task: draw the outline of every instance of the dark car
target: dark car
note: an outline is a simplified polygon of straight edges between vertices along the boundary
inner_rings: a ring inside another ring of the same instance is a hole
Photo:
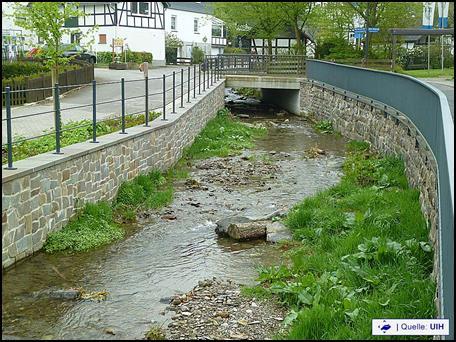
[[[63,44],[63,48],[65,51],[63,54],[64,57],[68,57],[75,56],[74,58],[78,60],[81,60],[94,64],[96,63],[96,58],[95,54],[89,52],[85,49],[80,46],[76,45],[77,46],[71,46],[71,44]],[[37,55],[38,55],[41,49],[46,49],[46,45],[41,48],[33,48],[27,53],[27,57],[33,58]]]
[[[80,46],[77,45],[70,48],[64,52],[64,56],[67,57],[76,56],[75,59],[82,60],[94,64],[96,63],[96,56]],[[64,44],[64,45],[67,49],[70,45],[71,44]]]

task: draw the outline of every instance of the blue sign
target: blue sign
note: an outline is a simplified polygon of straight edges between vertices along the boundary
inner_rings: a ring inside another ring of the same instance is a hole
[[[354,34],[354,38],[357,39],[362,39],[364,35],[362,32],[355,32]]]
[[[379,28],[374,27],[370,27],[369,29],[368,27],[368,32],[374,33],[379,32]],[[355,28],[354,31],[356,33],[365,33],[366,29],[364,28]]]

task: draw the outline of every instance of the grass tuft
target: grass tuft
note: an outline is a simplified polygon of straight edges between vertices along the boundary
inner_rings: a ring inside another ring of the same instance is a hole
[[[261,293],[266,292],[278,297],[291,311],[284,321],[289,328],[285,334],[277,337],[283,339],[371,339],[371,319],[376,318],[436,318],[436,313],[433,301],[436,286],[431,277],[433,262],[432,249],[428,241],[428,231],[420,208],[418,191],[408,187],[402,160],[391,157],[382,157],[368,152],[368,143],[355,141],[349,143],[348,153],[344,166],[345,174],[339,184],[302,201],[289,212],[285,222],[299,243],[291,246],[284,255],[285,261],[280,265],[260,269],[258,279],[261,283],[256,290],[248,288],[247,293]]]

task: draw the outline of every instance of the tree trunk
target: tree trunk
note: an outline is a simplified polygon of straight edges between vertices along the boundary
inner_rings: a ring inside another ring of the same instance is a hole
[[[230,237],[237,240],[244,240],[264,238],[266,235],[267,225],[270,221],[254,221],[256,222],[240,223],[232,223],[228,228],[227,232]]]
[[[296,43],[296,54],[302,54],[302,43],[301,41],[302,37],[302,33],[298,26],[296,25],[295,24],[294,31],[295,29]]]
[[[267,39],[268,45],[268,53],[271,57],[272,55],[273,50],[272,47],[272,39],[267,38],[269,39]]]

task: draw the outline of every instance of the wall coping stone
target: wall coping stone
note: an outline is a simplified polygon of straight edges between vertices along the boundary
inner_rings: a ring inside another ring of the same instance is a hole
[[[134,126],[126,129],[127,134],[122,134],[115,132],[97,137],[98,143],[92,143],[88,141],[78,143],[61,148],[62,154],[56,154],[52,152],[48,152],[17,161],[13,163],[14,170],[5,169],[7,164],[2,165],[2,184],[3,184],[36,172],[75,159],[123,142],[137,138],[156,130],[160,130],[170,126],[181,119],[187,111],[194,107],[199,101],[217,89],[219,86],[224,85],[225,80],[221,79],[213,84],[213,86],[200,94],[196,94],[196,98],[191,97],[192,102],[189,103],[185,101],[186,107],[182,108],[176,108],[176,114],[171,114],[172,108],[172,102],[166,105],[166,121],[162,121],[162,109],[160,110],[161,116],[155,119],[149,123],[150,127],[146,127],[143,125]],[[176,104],[178,104],[178,98],[176,98]]]

